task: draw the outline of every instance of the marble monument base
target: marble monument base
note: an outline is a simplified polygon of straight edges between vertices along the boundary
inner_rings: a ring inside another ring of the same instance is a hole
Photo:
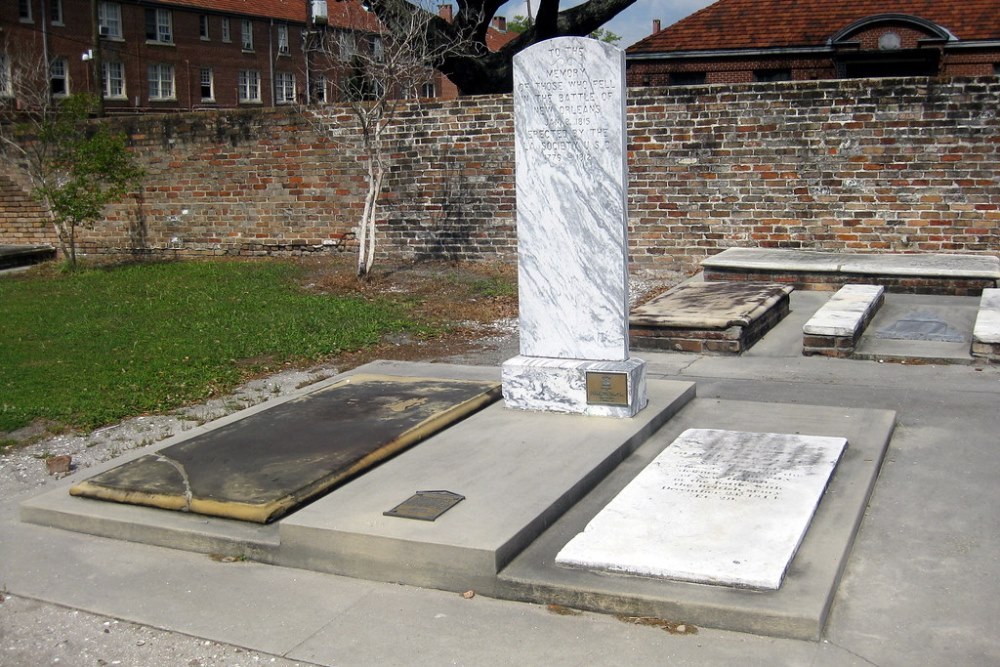
[[[502,366],[503,397],[508,408],[537,411],[612,417],[632,417],[647,405],[645,361],[635,358],[619,361],[601,361],[535,357],[520,355],[507,360]]]

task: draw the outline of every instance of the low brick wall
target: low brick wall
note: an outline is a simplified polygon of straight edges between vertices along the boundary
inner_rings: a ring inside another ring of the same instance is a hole
[[[848,80],[630,90],[629,104],[630,254],[633,271],[694,273],[701,259],[728,247],[774,247],[860,252],[1000,253],[1000,80],[988,78],[943,80],[915,79]],[[127,132],[148,176],[141,196],[110,209],[108,222],[80,234],[84,252],[166,252],[183,255],[337,252],[336,240],[353,231],[363,207],[365,184],[356,133],[346,124],[325,140],[293,109],[121,117],[111,120]],[[402,115],[380,212],[378,257],[395,261],[430,259],[513,262],[516,257],[515,202],[512,109],[509,96],[485,96],[410,106]],[[6,196],[0,206],[0,243],[12,243],[10,205]]]

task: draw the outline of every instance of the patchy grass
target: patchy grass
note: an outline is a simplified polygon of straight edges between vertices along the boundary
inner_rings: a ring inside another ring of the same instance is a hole
[[[362,287],[322,290],[302,286],[317,275],[319,269],[289,262],[216,261],[137,264],[88,269],[67,273],[36,271],[0,279],[0,431],[0,435],[40,422],[89,429],[139,414],[164,411],[229,391],[243,380],[291,364],[306,364],[375,346],[387,335],[403,332],[418,338],[437,334],[449,326],[445,319],[428,317],[401,298]]]

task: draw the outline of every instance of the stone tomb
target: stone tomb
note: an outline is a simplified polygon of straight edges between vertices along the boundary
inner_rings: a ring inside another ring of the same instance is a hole
[[[502,365],[503,393],[508,408],[620,417],[633,416],[646,405],[645,362],[628,357],[628,305],[624,53],[613,46],[588,38],[551,39],[523,51],[514,58],[514,96],[519,292],[520,354]]]
[[[778,589],[847,444],[845,438],[700,429],[688,429],[652,461],[557,554],[556,564],[698,583],[771,590]]]
[[[710,354],[740,354],[748,350],[789,313],[791,287],[770,283],[692,282],[678,286],[635,309],[630,316],[630,336],[633,349],[664,350]]]

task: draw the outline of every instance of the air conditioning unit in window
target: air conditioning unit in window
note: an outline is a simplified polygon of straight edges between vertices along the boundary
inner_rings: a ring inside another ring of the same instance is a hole
[[[245,51],[253,51],[253,45],[252,41],[243,41],[242,46],[242,50]]]
[[[289,49],[288,45],[279,45],[278,50],[279,54],[286,55],[290,54],[289,53]]]
[[[104,37],[105,38],[110,36],[110,30],[109,26],[103,25],[99,25],[99,33],[100,37]]]

